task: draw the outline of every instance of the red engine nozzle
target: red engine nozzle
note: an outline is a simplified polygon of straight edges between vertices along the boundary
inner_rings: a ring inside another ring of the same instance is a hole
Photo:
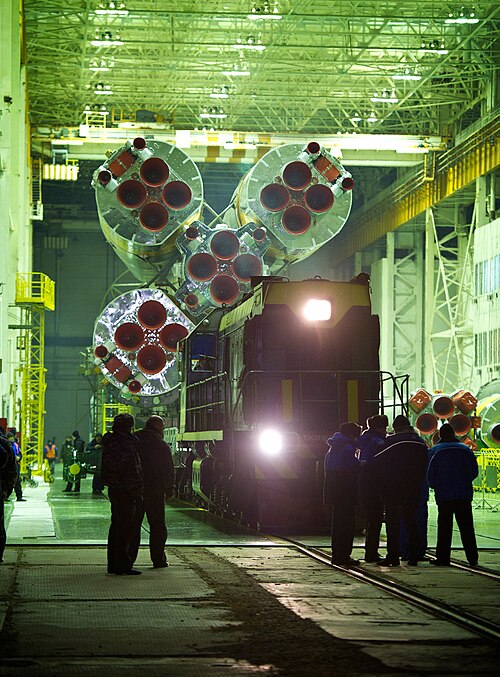
[[[433,434],[437,429],[438,425],[438,421],[434,415],[429,413],[424,413],[417,417],[415,424],[415,426],[421,434],[428,435]]]
[[[283,182],[292,190],[297,191],[305,189],[310,183],[312,176],[311,170],[306,163],[299,161],[294,161],[287,164],[283,171]]]
[[[215,277],[210,286],[210,293],[215,302],[221,305],[224,304],[229,304],[233,302],[237,299],[239,292],[238,282],[231,276],[222,274]]]
[[[463,436],[467,434],[471,429],[471,422],[468,416],[464,414],[456,414],[451,417],[449,421],[455,432],[459,436]]]
[[[500,444],[500,424],[498,424],[493,426],[490,433],[491,438],[495,444]]]
[[[120,184],[117,190],[117,199],[122,205],[130,209],[138,208],[144,203],[147,193],[145,186],[139,181],[135,180],[128,180]]]
[[[266,236],[266,232],[264,228],[257,228],[253,231],[252,235],[253,239],[257,242],[262,242],[265,240]]]
[[[345,191],[349,191],[353,189],[354,185],[354,181],[352,177],[346,177],[342,179],[341,184],[343,190]]]
[[[229,231],[219,231],[211,238],[210,246],[213,254],[218,258],[222,260],[230,260],[238,253],[239,247],[239,241],[237,236],[233,233]]]
[[[217,263],[214,257],[207,253],[196,253],[188,260],[187,267],[187,272],[192,279],[200,281],[208,281],[217,273]]]
[[[199,303],[197,295],[193,293],[190,293],[185,296],[184,301],[189,308],[195,308],[198,304]]]
[[[112,173],[107,170],[101,170],[98,175],[98,179],[101,184],[101,185],[105,186],[106,185],[110,182],[112,178]]]
[[[192,196],[191,188],[185,182],[179,181],[171,181],[165,185],[162,191],[162,196],[163,200],[167,206],[174,211],[183,209],[191,202]]]
[[[146,146],[147,144],[146,140],[142,137],[136,137],[133,141],[133,145],[135,149],[139,150],[143,150]]]
[[[142,207],[139,216],[140,224],[146,229],[152,232],[156,232],[162,230],[167,225],[169,218],[168,210],[159,202],[149,202]]]
[[[184,234],[187,239],[191,241],[195,240],[198,236],[199,234],[199,230],[197,227],[193,226],[189,226],[186,230]]]
[[[142,388],[142,383],[138,380],[134,379],[130,381],[129,381],[127,385],[129,391],[133,394],[139,393]]]
[[[165,307],[158,301],[154,300],[150,300],[143,303],[139,309],[138,314],[138,319],[141,325],[149,329],[157,329],[163,326],[166,320],[167,313]]]
[[[104,359],[109,353],[108,349],[103,345],[98,345],[94,350],[94,355],[100,359]]]
[[[152,187],[158,187],[164,184],[168,179],[170,170],[167,164],[162,158],[152,157],[143,162],[140,171],[140,175],[143,182]]]
[[[147,344],[137,353],[137,364],[142,372],[146,374],[153,375],[162,371],[166,364],[167,359],[164,350],[159,346],[152,344]]]
[[[282,216],[282,224],[286,231],[292,235],[300,235],[306,232],[309,228],[311,224],[311,217],[309,213],[305,208],[296,205],[286,209]]]
[[[144,343],[144,333],[141,327],[137,324],[130,322],[126,322],[117,328],[114,335],[114,340],[119,349],[129,352],[133,352],[139,349],[139,347]]]
[[[453,402],[450,397],[446,396],[439,396],[433,403],[433,410],[436,416],[441,419],[446,419],[450,417],[453,413],[455,409]]]
[[[331,190],[323,184],[318,183],[308,188],[304,196],[306,205],[310,210],[316,213],[323,213],[329,210],[334,205],[334,196]]]
[[[241,281],[249,281],[252,276],[258,276],[262,274],[262,263],[260,259],[254,255],[250,254],[242,254],[235,259],[232,265],[234,275]]]
[[[307,152],[312,155],[319,153],[320,149],[320,145],[318,142],[312,141],[313,142],[309,142],[306,148]]]
[[[260,200],[262,205],[267,211],[276,212],[280,211],[286,208],[290,200],[290,196],[288,190],[282,184],[272,183],[263,188],[260,193]]]
[[[188,329],[183,325],[176,323],[172,323],[165,326],[160,332],[160,344],[167,350],[173,352],[178,352],[178,342],[188,335]]]

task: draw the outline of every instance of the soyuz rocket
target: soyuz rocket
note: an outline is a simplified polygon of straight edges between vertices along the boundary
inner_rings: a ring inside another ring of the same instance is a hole
[[[243,177],[226,209],[219,216],[204,202],[202,178],[196,164],[180,148],[162,141],[135,138],[113,153],[95,172],[92,180],[100,223],[105,238],[139,283],[137,289],[121,295],[107,305],[96,320],[93,339],[95,361],[105,378],[114,386],[121,401],[146,407],[157,406],[174,398],[179,384],[175,357],[179,343],[212,309],[233,305],[249,290],[252,277],[268,274],[277,274],[287,266],[314,253],[341,230],[351,210],[353,178],[343,165],[317,142],[287,144],[269,151]]]

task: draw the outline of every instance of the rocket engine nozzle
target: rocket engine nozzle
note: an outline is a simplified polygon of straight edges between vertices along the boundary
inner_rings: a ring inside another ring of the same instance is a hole
[[[167,207],[175,211],[180,210],[188,206],[192,198],[192,191],[188,184],[182,181],[171,181],[165,185],[162,191],[162,198]]]
[[[145,202],[147,194],[145,186],[139,181],[131,179],[120,184],[117,190],[117,199],[123,206],[129,209],[134,209],[140,207]]]
[[[154,232],[160,231],[168,224],[169,216],[168,210],[159,202],[149,202],[143,206],[140,212],[139,219],[142,226],[149,231]]]
[[[140,370],[145,374],[153,375],[157,374],[163,370],[166,364],[167,359],[164,350],[159,346],[152,344],[147,344],[137,353],[137,364]]]
[[[325,184],[316,184],[309,187],[305,193],[304,200],[305,198],[305,203],[308,209],[316,213],[323,213],[331,209],[334,203],[334,196],[331,190]]]
[[[119,348],[128,352],[134,352],[140,348],[144,341],[144,333],[141,327],[137,324],[130,322],[125,322],[116,329],[114,336],[114,341]]]
[[[108,349],[102,344],[95,346],[94,353],[94,355],[100,359],[104,359],[109,353]]]
[[[286,165],[283,171],[283,180],[287,187],[295,191],[300,191],[305,189],[310,184],[312,176],[311,170],[306,163],[299,161],[293,161]]]
[[[292,235],[300,235],[306,232],[310,228],[311,222],[311,216],[307,210],[299,205],[295,205],[285,210],[282,216],[282,224],[285,230]]]
[[[147,142],[145,141],[147,140],[142,137],[137,137],[133,140],[132,144],[136,150],[140,151],[146,148]]]
[[[239,247],[239,241],[237,236],[233,233],[227,230],[217,232],[212,238],[210,244],[211,251],[218,259],[225,260],[230,260],[238,253]]]
[[[453,428],[457,436],[463,436],[467,434],[471,429],[471,421],[469,417],[464,414],[456,414],[451,417],[449,421]]]
[[[451,398],[443,395],[436,398],[433,403],[432,407],[435,414],[438,418],[442,419],[446,419],[453,415],[455,408],[454,404]]]
[[[262,205],[267,211],[274,212],[282,211],[284,209],[288,206],[290,199],[289,192],[284,185],[276,183],[271,183],[263,188],[260,193],[260,200]]]
[[[193,255],[189,260],[187,266],[188,275],[194,280],[201,281],[207,281],[214,277],[217,271],[217,263],[214,257],[207,253],[202,252]]]
[[[188,329],[183,325],[176,323],[172,323],[165,326],[160,332],[160,344],[167,350],[173,352],[178,352],[178,342],[188,335]]]
[[[262,263],[259,258],[251,254],[240,254],[234,261],[232,265],[234,275],[240,280],[245,282],[249,281],[252,276],[260,276],[262,273]]]
[[[419,415],[416,420],[415,426],[421,434],[429,435],[433,434],[437,430],[438,426],[438,422],[436,417],[432,414],[428,413],[424,413]]]
[[[216,276],[210,284],[210,294],[215,302],[220,305],[233,303],[239,295],[239,287],[237,281],[229,275],[222,274]]]
[[[169,177],[170,171],[168,165],[163,159],[156,157],[151,157],[143,162],[140,171],[140,175],[143,182],[152,187],[158,187],[164,184]]]
[[[142,304],[138,311],[137,317],[142,326],[148,329],[157,329],[163,326],[166,320],[166,311],[164,306],[159,301],[153,300],[149,300],[142,303]]]

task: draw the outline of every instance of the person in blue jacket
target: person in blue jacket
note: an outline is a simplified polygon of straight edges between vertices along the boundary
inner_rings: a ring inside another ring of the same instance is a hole
[[[365,550],[365,562],[372,563],[378,562],[383,557],[378,552],[380,536],[383,518],[383,503],[378,482],[373,473],[373,459],[376,453],[382,446],[386,438],[387,428],[389,424],[387,415],[374,415],[367,420],[368,427],[356,441],[358,456],[361,466],[359,482],[360,498],[365,511],[366,521]]]
[[[357,565],[359,561],[351,558],[354,537],[355,523],[355,508],[357,497],[357,485],[360,463],[356,456],[356,439],[361,432],[361,428],[358,424],[350,422],[341,424],[340,431],[335,433],[328,441],[330,447],[325,458],[325,466],[324,499],[325,505],[330,506],[332,511],[331,532],[332,554],[332,563],[340,566]]]
[[[453,427],[449,424],[444,424],[439,431],[440,441],[430,449],[431,458],[427,476],[430,487],[434,489],[436,502],[438,506],[438,526],[436,556],[435,564],[439,566],[449,566],[450,562],[453,520],[454,516],[458,525],[466,557],[471,566],[476,566],[478,562],[478,553],[473,521],[472,506],[473,489],[472,482],[478,475],[478,465],[473,451],[456,437]]]

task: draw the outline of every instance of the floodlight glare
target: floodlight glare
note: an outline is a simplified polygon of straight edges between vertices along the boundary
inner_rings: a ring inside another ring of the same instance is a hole
[[[305,305],[303,310],[303,314],[306,320],[311,322],[322,321],[328,321],[331,317],[331,305],[330,301],[318,299],[309,299]]]
[[[281,453],[283,446],[283,439],[282,435],[279,431],[271,429],[266,429],[261,432],[259,436],[259,446],[262,453],[268,456],[276,456]]]

